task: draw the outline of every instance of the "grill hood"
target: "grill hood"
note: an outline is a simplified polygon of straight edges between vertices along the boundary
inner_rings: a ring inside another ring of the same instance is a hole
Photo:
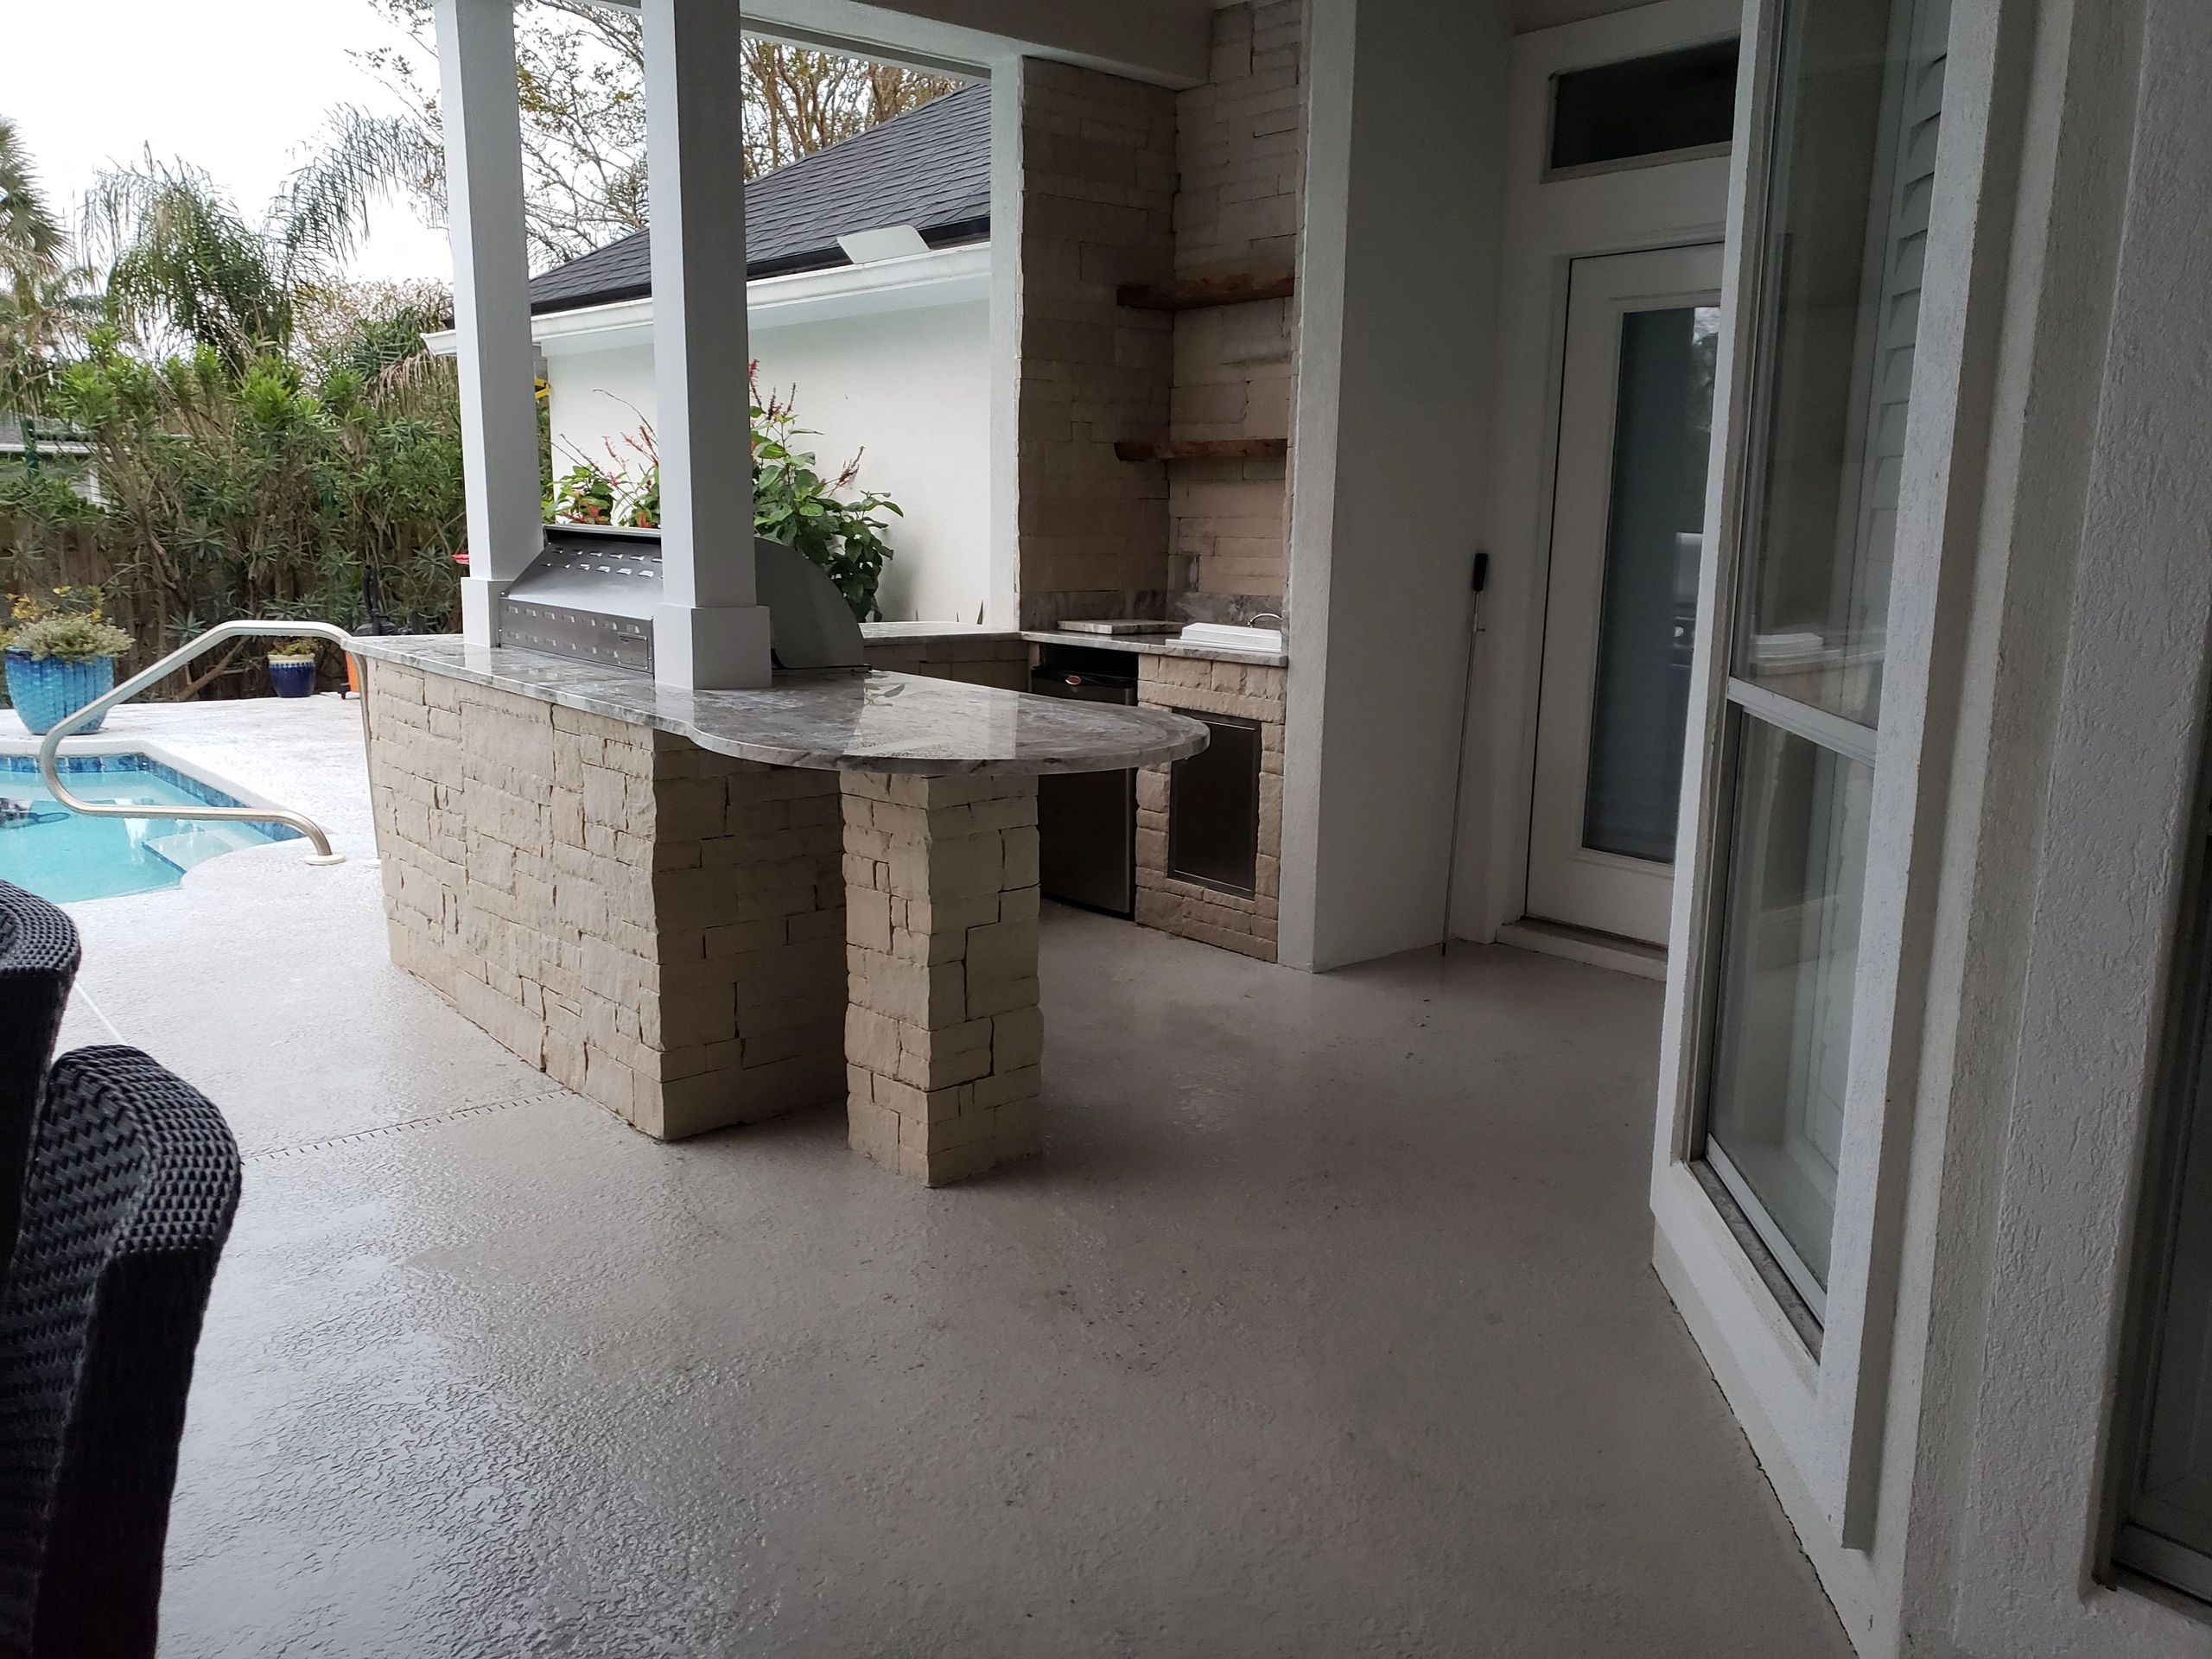
[[[663,559],[658,531],[563,524],[546,527],[544,550],[509,588],[500,609],[499,644],[601,662],[645,672],[653,670],[653,616],[663,600]],[[793,549],[755,538],[755,594],[770,612],[771,644],[777,667],[788,670],[865,666],[864,640],[849,607],[825,573]]]

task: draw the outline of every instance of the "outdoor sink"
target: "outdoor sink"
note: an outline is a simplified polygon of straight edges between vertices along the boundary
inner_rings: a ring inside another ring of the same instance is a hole
[[[1195,624],[1185,626],[1178,637],[1181,644],[1257,652],[1279,653],[1283,650],[1283,636],[1281,628],[1218,624]]]

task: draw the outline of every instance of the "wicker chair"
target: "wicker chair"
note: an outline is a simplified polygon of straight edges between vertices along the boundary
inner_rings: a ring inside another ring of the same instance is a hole
[[[234,1140],[213,1104],[140,1052],[122,1046],[73,1051],[52,1066],[31,1148],[19,1244],[0,1302],[0,1655],[57,1659],[130,1659],[155,1653],[164,1542],[194,1356],[216,1265],[239,1198],[240,1161]]]
[[[50,903],[0,880],[0,1281],[3,1279],[18,1229],[26,1164],[38,1099],[81,955],[78,935],[67,916]]]

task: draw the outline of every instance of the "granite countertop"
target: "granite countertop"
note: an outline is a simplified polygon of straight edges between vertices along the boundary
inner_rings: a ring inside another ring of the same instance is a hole
[[[937,639],[1020,640],[1152,655],[1190,658],[1275,667],[1288,666],[1287,653],[1240,650],[1185,643],[1173,635],[1104,635],[1070,631],[998,629],[970,625],[920,622],[880,622],[862,624],[862,632],[870,643],[925,642]]]
[[[1039,774],[1117,770],[1183,759],[1205,747],[1206,729],[1197,721],[1163,711],[1053,698],[880,671],[833,671],[777,676],[772,688],[754,690],[694,691],[663,685],[634,671],[515,648],[469,646],[454,635],[358,637],[352,653],[685,736],[704,748],[742,760],[797,768],[935,775],[958,773]]]
[[[1024,631],[1020,637],[1033,643],[1085,646],[1096,649],[1131,652],[1141,654],[1187,658],[1272,667],[1287,667],[1287,653],[1243,650],[1185,643],[1173,635],[1102,635],[1065,631]]]

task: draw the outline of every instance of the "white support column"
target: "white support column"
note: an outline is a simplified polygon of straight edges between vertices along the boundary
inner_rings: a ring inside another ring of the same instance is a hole
[[[665,683],[703,690],[766,686],[771,671],[768,613],[754,601],[741,81],[741,9],[737,0],[642,0],[651,188],[651,257],[664,592],[655,622],[656,678]]]
[[[454,267],[469,563],[462,587],[464,636],[471,645],[493,644],[500,596],[543,548],[543,519],[535,385],[535,356],[531,330],[512,0],[436,0],[435,12],[448,171],[448,204]]]

